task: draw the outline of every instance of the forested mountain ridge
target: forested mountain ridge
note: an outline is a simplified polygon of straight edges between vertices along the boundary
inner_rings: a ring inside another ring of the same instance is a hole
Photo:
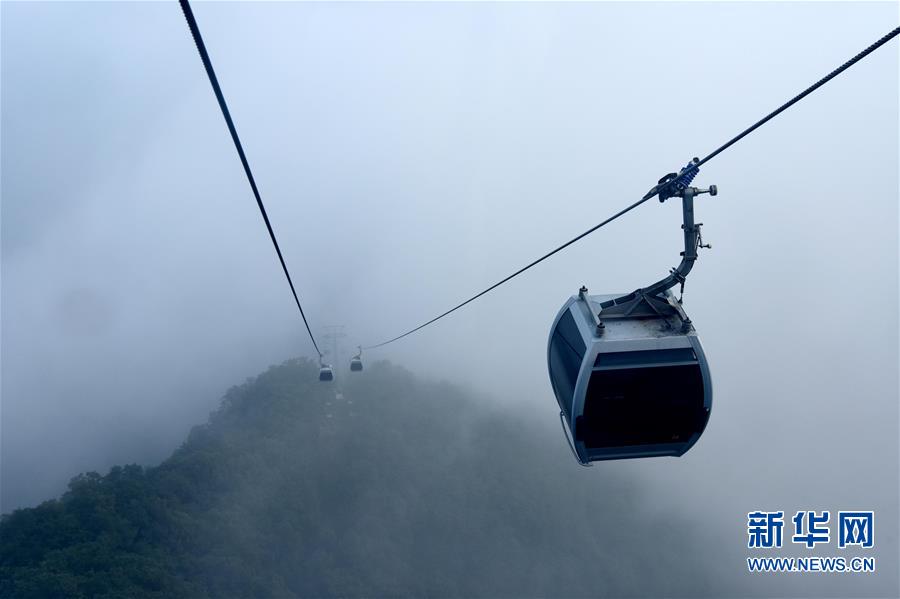
[[[288,361],[228,391],[207,424],[194,428],[183,445],[158,467],[117,466],[104,476],[92,472],[75,477],[62,498],[4,515],[0,529],[0,597],[575,596],[702,593],[710,591],[699,558],[693,571],[684,571],[685,558],[663,550],[671,538],[688,547],[695,542],[689,526],[663,511],[651,516],[637,508],[637,489],[628,481],[596,469],[585,473],[565,454],[559,438],[551,440],[536,427],[534,417],[492,408],[451,384],[424,382],[388,363],[371,364],[360,374],[343,373],[334,384],[318,383],[316,364],[305,359]]]

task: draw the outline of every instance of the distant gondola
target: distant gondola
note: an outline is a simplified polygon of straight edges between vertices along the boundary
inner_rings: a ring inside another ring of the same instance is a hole
[[[363,366],[361,358],[362,349],[360,346],[358,354],[352,357],[350,364],[350,370],[354,372],[363,371]]]
[[[599,460],[682,455],[696,443],[708,422],[712,403],[712,384],[708,363],[693,325],[670,289],[685,280],[702,245],[699,229],[693,218],[693,197],[700,193],[717,194],[713,185],[709,190],[687,188],[675,194],[683,199],[685,249],[681,264],[666,278],[653,285],[625,295],[589,296],[584,288],[564,304],[553,324],[548,346],[548,364],[551,383],[559,405],[564,429],[571,433],[570,445],[582,466]]]
[[[319,377],[319,381],[326,382],[334,380],[334,375],[332,367],[330,365],[322,363],[320,366]]]

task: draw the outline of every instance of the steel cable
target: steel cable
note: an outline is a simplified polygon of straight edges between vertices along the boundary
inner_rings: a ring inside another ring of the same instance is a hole
[[[312,332],[289,272],[253,175],[220,86],[188,0],[179,0],[183,12],[223,115],[260,211],[284,273],[310,338],[320,358],[322,354]]]

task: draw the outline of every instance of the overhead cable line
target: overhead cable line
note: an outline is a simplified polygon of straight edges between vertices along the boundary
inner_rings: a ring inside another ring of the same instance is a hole
[[[284,273],[307,331],[315,349],[321,359],[322,353],[319,348],[303,309],[277,240],[240,140],[225,99],[212,65],[211,61],[192,10],[188,0],[179,0],[183,12],[218,102],[242,164],[253,193]]]
[[[900,27],[897,27],[849,60],[803,91],[718,148],[697,163],[697,168],[702,165],[785,110],[798,102],[882,46],[892,39],[900,34]]]
[[[563,244],[498,282],[434,318],[392,339],[370,346],[365,346],[361,349],[372,349],[386,345],[409,335],[431,324],[484,295],[541,262],[590,234],[645,202],[651,198],[643,198],[576,237]]]
[[[696,158],[678,173],[671,173],[663,177],[644,197],[595,226],[551,251],[510,275],[439,315],[403,333],[385,341],[362,348],[373,349],[392,343],[416,332],[443,318],[488,293],[557,253],[642,204],[656,195],[662,201],[672,196],[674,191],[689,185],[701,166],[779,114],[795,104],[900,34],[900,27],[897,27],[824,77],[728,141],[701,160]]]

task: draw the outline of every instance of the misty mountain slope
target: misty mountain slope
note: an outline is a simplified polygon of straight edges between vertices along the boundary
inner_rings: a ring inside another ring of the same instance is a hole
[[[194,428],[185,443],[157,468],[117,467],[104,477],[91,472],[74,478],[64,497],[4,516],[0,533],[0,595],[5,597],[82,596],[552,596],[693,595],[710,593],[715,584],[689,549],[698,542],[691,528],[669,512],[643,510],[638,487],[600,468],[584,472],[566,455],[560,439],[539,432],[533,417],[493,408],[451,384],[422,382],[403,369],[384,363],[370,364],[360,375],[346,373],[334,384],[318,383],[315,363],[292,359],[229,391],[207,424]]]

